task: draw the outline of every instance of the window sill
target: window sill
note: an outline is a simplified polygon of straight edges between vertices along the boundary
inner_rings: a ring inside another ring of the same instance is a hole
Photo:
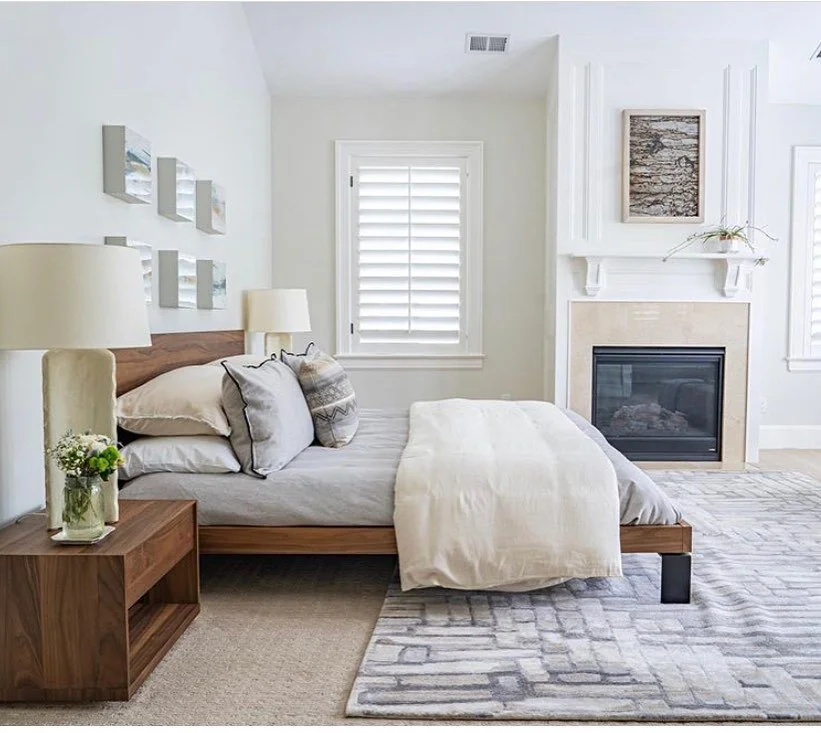
[[[787,357],[787,364],[788,370],[792,372],[807,371],[821,371],[821,357],[817,356],[813,357]]]
[[[423,355],[400,355],[346,354],[336,354],[335,358],[346,368],[352,370],[383,370],[387,369],[402,370],[458,370],[479,369],[483,368],[484,354]]]

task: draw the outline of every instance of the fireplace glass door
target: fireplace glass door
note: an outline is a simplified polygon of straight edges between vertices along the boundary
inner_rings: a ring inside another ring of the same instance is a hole
[[[679,461],[721,461],[721,434],[724,349],[701,348],[593,347],[593,391],[592,410],[593,422],[612,445],[633,460]]]

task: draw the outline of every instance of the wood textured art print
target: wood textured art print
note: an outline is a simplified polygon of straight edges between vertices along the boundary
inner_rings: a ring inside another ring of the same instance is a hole
[[[705,115],[704,110],[625,110],[623,114],[623,221],[628,222],[703,222],[704,194],[704,137]]]

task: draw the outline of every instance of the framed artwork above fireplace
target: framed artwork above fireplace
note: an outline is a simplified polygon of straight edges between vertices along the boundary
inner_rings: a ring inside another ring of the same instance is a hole
[[[623,116],[622,221],[633,223],[699,223],[704,221],[705,110],[649,110],[625,109]]]

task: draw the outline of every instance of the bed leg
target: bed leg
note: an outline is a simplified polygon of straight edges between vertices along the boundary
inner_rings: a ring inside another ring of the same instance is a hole
[[[690,553],[673,554],[661,553],[661,604],[676,603],[690,603],[691,583],[691,571],[692,559]]]

